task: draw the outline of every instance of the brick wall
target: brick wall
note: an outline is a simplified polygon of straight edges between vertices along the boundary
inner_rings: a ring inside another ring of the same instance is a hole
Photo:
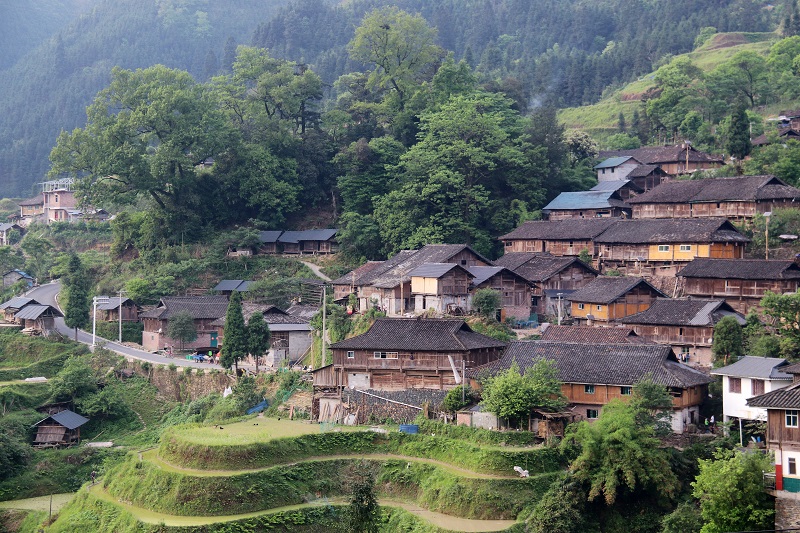
[[[800,529],[800,500],[779,497],[775,499],[775,530],[781,530]]]

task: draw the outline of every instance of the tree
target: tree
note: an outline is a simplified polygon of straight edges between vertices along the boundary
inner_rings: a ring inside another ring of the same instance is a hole
[[[614,399],[605,406],[599,419],[591,425],[586,420],[569,426],[562,445],[562,449],[567,449],[574,443],[579,444],[580,452],[576,459],[570,464],[569,471],[574,478],[589,485],[588,497],[590,501],[602,497],[607,505],[613,505],[619,498],[637,491],[649,491],[671,498],[675,496],[680,484],[671,469],[666,453],[659,446],[659,441],[654,436],[654,426],[640,424],[638,417],[640,413],[636,406]]]
[[[271,347],[271,332],[268,324],[264,319],[264,315],[260,312],[256,312],[249,318],[247,326],[247,344],[249,353],[255,358],[256,373],[258,373],[258,364],[259,356],[264,354]]]
[[[744,106],[739,106],[736,111],[732,114],[730,126],[728,130],[727,149],[731,155],[740,160],[744,159],[752,151],[752,145],[750,139],[750,123]]]
[[[97,390],[97,382],[93,374],[91,367],[78,357],[72,357],[67,360],[64,366],[50,382],[51,397],[55,401],[62,401],[67,400],[74,401]]]
[[[238,362],[247,355],[248,341],[246,328],[242,310],[241,293],[234,291],[230,298],[225,318],[224,335],[224,340],[222,345],[220,362],[222,366],[228,369],[234,366],[238,376]]]
[[[180,342],[181,350],[183,350],[186,342],[191,342],[197,339],[197,331],[194,322],[193,316],[187,311],[180,311],[168,319],[168,324],[167,333],[169,337]]]
[[[71,254],[69,259],[67,276],[65,276],[67,300],[65,307],[64,320],[67,327],[74,328],[75,341],[78,341],[78,329],[87,327],[90,322],[89,312],[90,308],[88,294],[88,289],[89,281],[80,259],[76,254]]]
[[[778,294],[767,291],[766,295],[761,300],[760,304],[763,309],[764,314],[771,319],[771,326],[783,337],[782,342],[787,344],[786,348],[800,346],[800,292],[789,294]],[[782,345],[782,351],[785,349]]]
[[[496,320],[497,311],[500,307],[502,297],[499,291],[490,288],[475,290],[472,301],[473,308],[484,318],[490,320]]]
[[[656,435],[662,436],[667,435],[671,432],[671,418],[673,410],[673,401],[666,387],[656,383],[652,380],[652,376],[648,376],[634,385],[630,404],[636,411],[637,423],[642,426],[653,426]]]
[[[593,524],[587,509],[586,493],[575,479],[568,475],[565,480],[553,484],[537,503],[531,515],[526,521],[527,531],[531,533],[591,533],[599,529]]]
[[[483,387],[482,396],[482,404],[486,409],[499,417],[517,422],[521,421],[529,416],[531,409],[538,407],[543,409],[556,411],[563,408],[566,404],[566,399],[561,392],[561,383],[558,379],[558,371],[553,362],[548,360],[541,360],[536,362],[522,374],[518,365],[515,360],[509,368],[488,379]]]
[[[735,316],[725,316],[715,325],[714,330],[712,347],[712,351],[715,361],[715,366],[726,366],[731,358],[735,360],[743,355],[743,343],[742,328]]]
[[[32,455],[32,450],[27,444],[6,430],[0,433],[0,478],[7,480],[19,472],[24,470]]]
[[[449,391],[442,402],[442,408],[447,411],[453,413],[471,404],[474,400],[474,393],[470,386],[461,384],[457,386]]]
[[[441,51],[435,43],[436,30],[430,27],[421,15],[411,15],[393,6],[374,10],[366,15],[356,30],[354,39],[347,45],[350,55],[354,60],[374,65],[368,80],[368,86],[374,88],[391,89],[397,94],[401,110],[404,106],[410,93],[422,79],[429,66],[441,57]]]
[[[367,461],[362,461],[352,466],[346,476],[350,491],[350,504],[348,508],[348,531],[363,533],[378,533],[378,523],[379,507],[374,487],[375,481],[375,476]]]
[[[662,533],[700,533],[703,526],[703,520],[699,510],[693,502],[683,502],[671,513],[663,518],[662,523]]]
[[[712,460],[699,459],[700,471],[693,484],[693,494],[700,502],[701,513],[705,523],[701,533],[720,533],[735,531],[772,530],[774,523],[774,508],[771,497],[763,488],[763,473],[774,469],[769,455],[758,453],[718,450]]]

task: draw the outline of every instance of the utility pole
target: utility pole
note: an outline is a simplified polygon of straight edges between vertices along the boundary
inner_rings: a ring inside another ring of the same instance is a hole
[[[323,303],[322,301],[323,309],[323,318],[322,341],[322,349],[321,366],[325,366],[326,354],[326,292],[327,285],[323,284]]]
[[[122,321],[123,303],[122,296],[124,292],[121,288],[119,291],[119,305],[118,309],[119,321],[119,330],[118,341],[120,345],[122,342]]]
[[[769,258],[769,245],[768,241],[769,235],[769,230],[770,218],[772,213],[769,211],[764,213],[765,221],[766,219],[765,230],[765,259],[768,260]]]
[[[563,293],[557,293],[558,301],[558,318],[557,323],[560,327],[562,320],[562,301]]]
[[[98,304],[107,304],[109,300],[108,296],[94,296],[93,299],[93,315],[92,338],[92,348],[96,347],[96,313]]]

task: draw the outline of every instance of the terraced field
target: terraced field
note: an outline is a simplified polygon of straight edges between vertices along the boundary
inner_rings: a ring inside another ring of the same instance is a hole
[[[348,484],[354,468],[369,469],[375,477],[382,513],[383,531],[522,531],[519,515],[530,509],[559,475],[563,465],[556,451],[539,447],[495,447],[453,439],[424,435],[376,432],[363,428],[340,428],[324,433],[319,425],[261,418],[230,425],[176,428],[165,434],[159,448],[131,454],[124,463],[112,469],[95,486],[83,488],[47,531],[72,531],[84,529],[95,531],[338,531],[346,516]],[[512,469],[519,464],[532,472],[530,478],[520,479]]]

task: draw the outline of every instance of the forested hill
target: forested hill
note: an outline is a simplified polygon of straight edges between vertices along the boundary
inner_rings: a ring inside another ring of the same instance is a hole
[[[0,196],[28,195],[33,192],[33,184],[43,180],[49,166],[48,155],[59,132],[81,126],[86,122],[85,109],[99,90],[109,84],[111,69],[115,66],[132,69],[159,64],[187,70],[200,80],[222,71],[227,56],[229,65],[233,62],[236,44],[247,44],[257,24],[268,19],[287,0],[227,0],[223,2],[208,0],[96,0],[92,10],[82,15],[0,75]],[[28,12],[30,24],[36,24],[42,9],[33,9]],[[7,7],[3,6],[0,28],[11,22],[5,18]],[[64,4],[81,4],[83,0],[63,0]],[[30,3],[55,4],[56,0],[37,2]]]
[[[254,36],[253,45],[268,48],[273,56],[309,64],[327,82],[334,82],[340,75],[358,68],[348,60],[346,45],[366,12],[376,7],[391,4],[411,13],[420,13],[438,32],[438,44],[468,62],[484,80],[499,82],[504,79],[517,84],[527,98],[537,100],[553,99],[558,106],[576,106],[597,101],[607,86],[620,84],[651,70],[654,63],[666,55],[690,52],[700,29],[713,26],[717,31],[772,31],[779,16],[773,2],[761,0],[720,0],[712,1],[680,0],[463,0],[355,0],[337,5],[321,0],[295,0],[269,21],[260,25]]]
[[[424,16],[438,31],[438,44],[471,64],[483,85],[513,96],[522,109],[532,102],[545,101],[562,106],[596,102],[607,86],[620,84],[652,69],[653,63],[665,55],[690,51],[701,28],[711,26],[720,31],[772,31],[781,16],[781,5],[773,7],[765,0],[536,0],[356,0],[345,2],[269,0],[230,0],[222,3],[209,0],[97,0],[97,6],[0,75],[0,196],[28,195],[49,169],[47,157],[59,131],[70,130],[85,123],[85,109],[95,94],[109,83],[112,66],[130,69],[158,64],[187,70],[201,82],[229,67],[233,59],[235,43],[268,47],[274,56],[309,64],[329,88],[341,74],[364,68],[348,58],[346,46],[367,10],[387,4]]]

